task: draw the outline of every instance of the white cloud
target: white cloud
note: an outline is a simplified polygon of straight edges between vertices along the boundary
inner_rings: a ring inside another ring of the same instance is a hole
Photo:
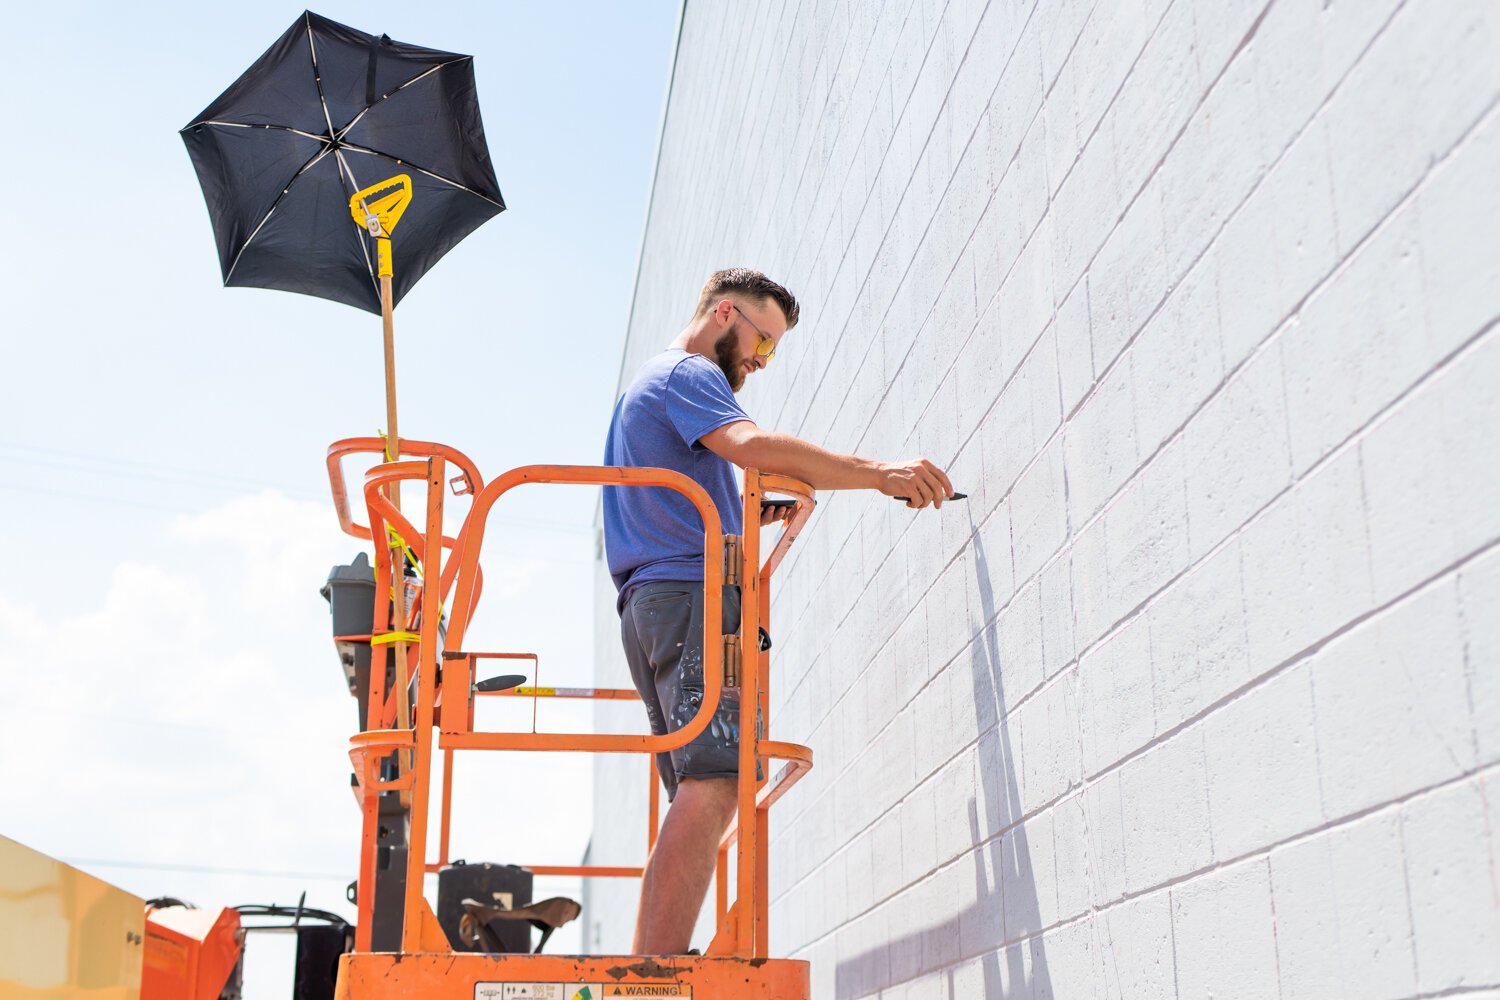
[[[22,604],[0,598],[1,661],[10,694],[0,702],[0,762],[6,766],[11,804],[0,830],[53,856],[293,871],[354,873],[358,848],[358,814],[348,788],[347,742],[357,719],[332,646],[326,605],[317,592],[333,563],[346,562],[364,544],[339,534],[330,508],[269,492],[241,497],[175,523],[164,538],[143,541],[135,558],[115,566],[106,595],[96,607]],[[584,757],[471,755],[460,764],[454,853],[475,860],[575,863],[588,839],[589,767]],[[530,634],[508,648],[588,649],[576,623],[589,621],[585,590],[576,609],[539,591],[558,584],[560,571],[542,558],[510,559],[485,598],[502,619],[526,621]],[[202,904],[289,901],[299,883],[310,890],[308,904],[348,912],[339,883],[99,869],[97,874],[142,894],[181,894],[190,885]],[[563,710],[544,714],[544,728],[584,727],[588,712]],[[580,663],[551,671],[550,683],[576,683]],[[565,817],[567,829],[518,819],[521,814]]]

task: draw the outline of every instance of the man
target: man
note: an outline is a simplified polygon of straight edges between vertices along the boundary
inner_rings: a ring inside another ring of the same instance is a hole
[[[760,272],[738,267],[714,273],[704,286],[693,319],[665,351],[647,362],[617,404],[607,439],[606,465],[668,468],[685,474],[704,487],[714,501],[726,533],[742,534],[741,500],[733,466],[790,476],[822,490],[866,488],[909,499],[908,507],[938,506],[953,493],[945,472],[927,460],[884,462],[834,453],[789,435],[759,429],[733,398],[748,376],[763,369],[774,357],[784,335],[798,321],[799,307],[792,294]],[[702,700],[702,521],[689,500],[663,488],[611,487],[604,489],[603,512],[609,567],[618,588],[624,650],[655,734],[675,731],[692,718]],[[671,804],[644,872],[633,950],[637,954],[685,953],[710,881],[718,842],[735,814],[739,707],[736,692],[724,692],[711,726],[685,747],[658,756],[657,765]],[[726,632],[734,631],[739,620],[738,597],[730,587],[724,598]],[[778,520],[784,514],[763,512],[762,525]]]

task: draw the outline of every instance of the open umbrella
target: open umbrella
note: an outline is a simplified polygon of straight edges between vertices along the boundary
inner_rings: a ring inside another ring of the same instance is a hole
[[[319,296],[382,314],[386,323],[387,429],[393,453],[398,453],[391,312],[396,302],[455,244],[505,208],[489,156],[477,100],[472,57],[375,37],[307,11],[237,80],[181,131],[207,201],[225,284],[271,288]],[[350,200],[365,193],[373,202],[351,216]],[[395,265],[379,266],[381,250],[394,250]],[[391,241],[395,218],[400,220],[400,236]]]

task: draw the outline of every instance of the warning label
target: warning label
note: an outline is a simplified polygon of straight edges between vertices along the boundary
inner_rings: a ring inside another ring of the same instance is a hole
[[[474,1000],[601,1000],[614,997],[666,998],[692,998],[691,985],[668,983],[630,983],[592,984],[549,982],[506,983],[481,983],[475,985]]]

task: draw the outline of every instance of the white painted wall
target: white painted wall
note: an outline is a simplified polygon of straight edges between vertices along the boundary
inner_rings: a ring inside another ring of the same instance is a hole
[[[976,0],[819,3],[694,1],[686,4],[621,381],[685,324],[704,276],[723,265],[757,266],[786,283],[804,303],[803,321],[743,398],[761,424],[879,458],[929,455],[971,499],[918,515],[875,495],[828,495],[782,572],[774,603],[773,736],[813,745],[818,766],[773,812],[773,950],[812,961],[816,997],[1405,997],[1500,986],[1500,302],[1500,11],[1489,0]],[[644,800],[639,760],[600,765],[595,859],[640,858]],[[635,886],[596,888],[591,944],[628,948]],[[608,582],[600,580],[599,680],[625,682]]]

